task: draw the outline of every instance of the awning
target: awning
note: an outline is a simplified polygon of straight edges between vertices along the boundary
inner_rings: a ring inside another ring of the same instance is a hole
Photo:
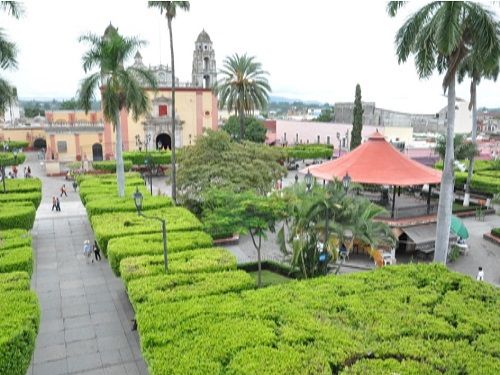
[[[415,243],[415,250],[422,250],[431,248],[435,247],[436,231],[436,223],[430,223],[428,224],[418,225],[414,226],[406,227],[401,228],[402,231],[407,234],[410,240]],[[450,233],[450,243],[455,243],[457,238],[454,234]]]

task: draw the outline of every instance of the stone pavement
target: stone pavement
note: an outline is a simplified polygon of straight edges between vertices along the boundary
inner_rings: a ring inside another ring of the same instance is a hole
[[[41,176],[43,183],[43,200],[37,212],[36,220],[32,231],[36,260],[31,284],[38,296],[41,307],[41,321],[34,354],[27,375],[88,374],[147,374],[147,369],[141,355],[137,332],[131,332],[133,312],[121,280],[114,276],[105,258],[101,261],[87,264],[83,254],[83,243],[87,238],[93,242],[94,238],[83,205],[69,183],[67,197],[61,197],[61,212],[51,212],[51,196],[57,193],[60,186],[65,183],[64,178],[49,178],[44,176],[40,166],[32,161],[30,165],[35,176]]]

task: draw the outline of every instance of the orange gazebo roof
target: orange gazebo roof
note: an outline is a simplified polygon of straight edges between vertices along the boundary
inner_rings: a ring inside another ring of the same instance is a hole
[[[312,175],[318,179],[331,180],[341,180],[347,174],[351,177],[351,181],[363,184],[406,186],[429,184],[439,184],[441,181],[441,172],[423,165],[407,157],[386,141],[384,137],[377,131],[364,143],[352,151],[335,160],[332,160],[321,164],[302,169],[300,173],[305,173],[309,170]]]

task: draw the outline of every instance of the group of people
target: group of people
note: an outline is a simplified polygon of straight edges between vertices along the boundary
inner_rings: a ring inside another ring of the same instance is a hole
[[[92,253],[94,253],[95,258],[96,262],[101,260],[100,250],[96,241],[94,241],[94,244],[92,248],[89,240],[84,240],[83,252],[86,259],[86,263],[88,264],[90,259],[91,263],[95,261],[92,257]]]
[[[59,197],[53,196],[52,199],[52,211],[54,211],[54,209],[59,212],[61,211],[60,202]],[[60,197],[62,198],[63,195],[67,197],[67,194],[65,184],[63,184],[60,189]]]

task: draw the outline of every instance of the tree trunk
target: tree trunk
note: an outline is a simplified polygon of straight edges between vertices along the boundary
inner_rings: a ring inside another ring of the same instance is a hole
[[[244,114],[243,109],[239,109],[239,113],[240,131],[240,137],[239,141],[240,143],[243,142],[244,136]]]
[[[471,136],[472,144],[476,147],[477,139],[477,94],[476,96],[477,83],[475,78],[473,78],[471,84],[471,90],[472,112],[472,132]],[[469,159],[469,163],[468,174],[466,182],[464,199],[463,206],[469,206],[470,196],[470,186],[472,178],[475,158],[475,155],[471,155]]]
[[[452,211],[452,206],[454,195],[453,162],[454,164],[454,132],[455,110],[455,74],[453,74],[451,81],[448,87],[447,129],[446,136],[446,149],[439,198],[437,221],[436,241],[435,246],[434,262],[446,264],[449,241]]]
[[[124,165],[122,153],[122,133],[120,117],[120,113],[118,110],[115,116],[115,126],[116,144],[115,148],[116,148],[115,154],[116,164],[116,168],[118,191],[118,197],[125,197],[125,182]]]
[[[175,125],[175,76],[174,55],[174,51],[172,29],[172,18],[168,17],[168,24],[170,43],[171,60],[172,80],[172,124],[171,145],[172,155],[171,159],[172,165],[172,199],[175,205],[177,203],[176,196],[176,158]]]
[[[261,274],[262,270],[261,265],[261,237],[259,234],[259,245],[257,249],[258,261],[258,287],[259,289],[262,285],[262,281]]]

